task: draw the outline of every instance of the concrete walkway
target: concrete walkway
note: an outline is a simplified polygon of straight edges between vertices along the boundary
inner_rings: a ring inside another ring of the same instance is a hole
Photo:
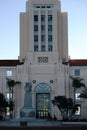
[[[59,121],[51,121],[40,119],[12,119],[14,120],[4,121],[0,121],[0,126],[32,126],[30,127],[34,126],[33,127],[39,126],[37,127],[41,126],[45,127],[46,126],[53,126],[54,127],[61,126],[61,122]]]
[[[71,126],[69,127],[78,126],[87,126],[87,122],[69,122],[55,121],[49,121],[45,119],[40,119],[30,118],[32,119],[28,118],[21,118],[17,119],[13,119],[5,121],[0,121],[0,128],[1,126],[4,127],[2,126],[6,127],[10,126],[8,127],[16,127],[23,126],[27,127],[25,126],[32,127],[65,127],[69,126],[67,127]]]

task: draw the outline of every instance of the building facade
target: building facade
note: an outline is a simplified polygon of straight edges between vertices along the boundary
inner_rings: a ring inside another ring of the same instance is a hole
[[[9,94],[8,87],[6,83],[6,77],[13,79],[16,81],[21,81],[21,84],[14,87],[14,91],[13,95],[15,104],[14,114],[14,118],[27,117],[32,117],[32,115],[36,118],[47,118],[49,112],[52,116],[56,115],[57,119],[61,119],[61,115],[57,108],[52,105],[52,99],[56,96],[60,95],[64,95],[67,97],[71,97],[73,98],[72,92],[73,90],[71,82],[69,75],[76,76],[80,76],[80,71],[81,73],[81,77],[85,79],[85,84],[87,80],[86,77],[87,60],[83,61],[84,60],[69,60],[68,57],[68,30],[67,13],[65,12],[61,12],[61,5],[59,0],[28,0],[26,3],[26,12],[24,12],[20,13],[20,52],[19,59],[17,60],[0,60],[0,92],[4,94],[9,101]],[[87,116],[86,114],[84,114],[86,110],[86,104],[84,100],[77,99],[77,102],[79,102],[79,104],[82,104],[80,108],[81,108],[80,112],[76,115],[82,118],[86,118]],[[27,88],[26,83],[27,85],[31,84],[31,89]],[[81,90],[77,90],[79,91],[75,94],[77,95],[79,94]],[[78,75],[74,75],[74,72],[76,74]]]

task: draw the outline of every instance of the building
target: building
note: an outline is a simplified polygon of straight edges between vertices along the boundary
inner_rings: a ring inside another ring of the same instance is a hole
[[[6,77],[13,79],[16,81],[21,81],[21,85],[17,85],[14,87],[14,91],[13,95],[15,104],[14,114],[14,118],[25,117],[46,118],[47,118],[49,112],[52,116],[56,115],[58,119],[62,119],[60,113],[57,108],[54,108],[51,101],[54,97],[55,96],[60,95],[64,95],[67,97],[71,97],[73,98],[72,92],[73,90],[71,86],[72,86],[69,76],[70,75],[76,76],[73,74],[75,73],[78,77],[81,71],[81,77],[85,78],[85,82],[87,81],[86,76],[86,74],[87,60],[69,60],[68,57],[68,30],[67,13],[65,12],[61,12],[61,5],[59,0],[28,0],[26,3],[26,12],[24,12],[20,13],[20,55],[18,60],[0,60],[0,92],[4,93],[4,94],[9,101],[9,94],[8,87],[6,83]],[[84,100],[76,99],[78,100],[76,101],[83,105],[81,105],[81,116],[79,112],[78,115],[81,118],[86,118],[86,114],[84,114],[86,111],[86,104]],[[80,91],[79,91],[75,94],[78,95]],[[32,88],[29,88],[29,84],[30,86]]]

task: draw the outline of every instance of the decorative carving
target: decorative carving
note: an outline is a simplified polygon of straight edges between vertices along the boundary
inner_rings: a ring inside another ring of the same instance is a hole
[[[33,80],[32,83],[35,84],[36,82],[36,80]]]
[[[53,83],[55,81],[51,80],[50,79],[50,83]]]

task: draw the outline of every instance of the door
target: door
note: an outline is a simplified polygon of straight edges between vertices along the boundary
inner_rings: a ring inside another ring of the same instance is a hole
[[[49,113],[50,113],[50,94],[48,93],[37,93],[36,96],[36,117],[39,118],[47,118]]]

